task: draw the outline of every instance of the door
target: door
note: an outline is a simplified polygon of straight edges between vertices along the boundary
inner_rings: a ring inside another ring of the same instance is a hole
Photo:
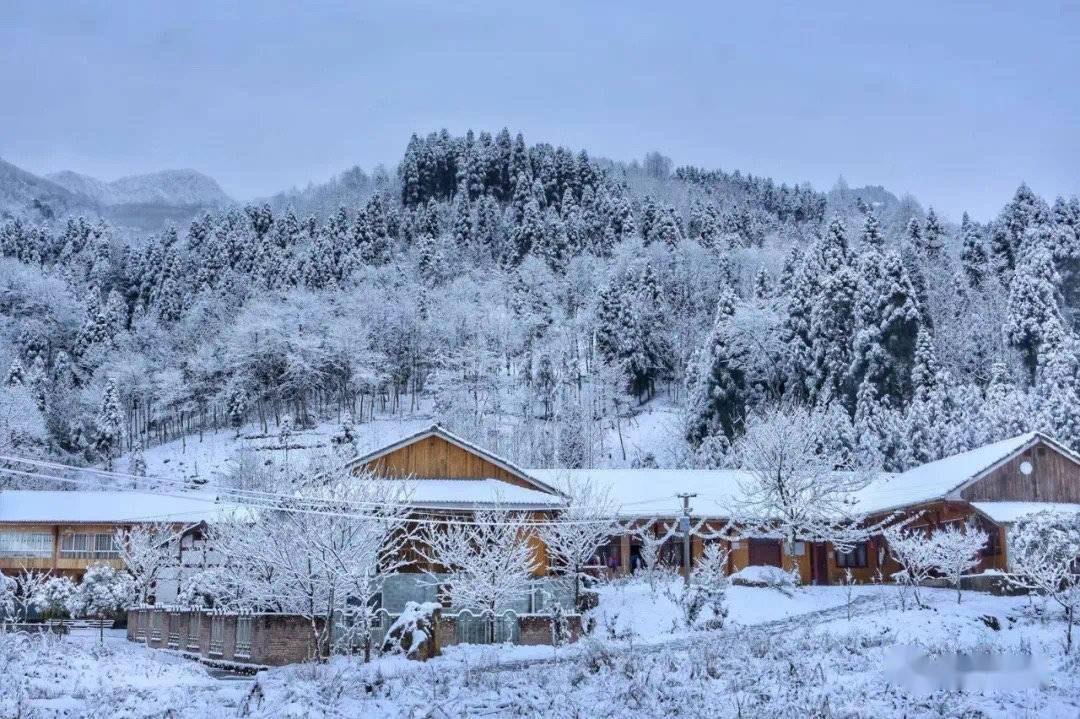
[[[749,565],[754,566],[765,565],[778,567],[782,567],[781,558],[781,549],[780,540],[766,539],[749,539]]]
[[[827,545],[822,543],[815,543],[811,545],[811,560],[812,582],[817,585],[825,585],[829,584],[828,568],[828,552]]]

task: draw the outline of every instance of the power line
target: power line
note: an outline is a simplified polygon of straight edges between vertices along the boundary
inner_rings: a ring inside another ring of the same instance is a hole
[[[366,502],[300,497],[282,494],[266,493],[267,498],[239,497],[245,501],[237,502],[231,510],[260,509],[334,517],[386,521],[393,519],[384,515],[376,515],[338,511],[327,511],[318,507],[363,506],[384,509],[389,503]],[[414,524],[438,526],[476,526],[475,521],[449,519],[438,515],[466,511],[476,511],[471,507],[437,510],[416,508],[409,511],[436,516],[432,518],[410,516],[407,521]],[[613,533],[623,530],[623,519],[618,515],[582,520],[561,520],[498,522],[491,523],[497,526],[514,526],[537,527],[551,525],[569,526],[594,524],[606,520],[611,521]],[[44,474],[0,467],[0,474],[71,484],[78,486],[89,486],[98,491],[103,491],[99,484],[90,480]],[[121,494],[149,495],[197,501],[228,507],[221,504],[221,496],[207,497],[192,493],[173,493],[156,490],[118,488],[109,490]],[[0,460],[21,461],[17,458],[0,456]],[[410,504],[407,500],[397,505],[408,508]],[[305,506],[290,506],[285,502],[295,502]],[[282,501],[269,503],[270,498]],[[531,508],[523,511],[544,511]],[[638,518],[630,521],[642,521]],[[76,470],[84,469],[71,467]]]

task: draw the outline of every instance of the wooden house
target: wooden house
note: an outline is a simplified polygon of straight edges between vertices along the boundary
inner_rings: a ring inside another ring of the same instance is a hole
[[[931,532],[952,522],[983,528],[990,538],[977,571],[1008,569],[1008,527],[1019,517],[1038,510],[1080,511],[1080,457],[1056,441],[1040,433],[1028,433],[926,464],[899,474],[880,474],[856,495],[854,511],[873,523],[892,515],[910,520],[910,529]],[[556,477],[586,479],[609,486],[622,507],[623,519],[662,537],[680,514],[679,492],[695,494],[691,516],[695,524],[705,520],[704,530],[718,532],[727,527],[738,500],[740,481],[747,477],[740,471],[637,469],[568,470],[532,469],[531,475],[550,482]],[[885,579],[900,568],[890,559],[883,538],[877,535],[844,554],[826,543],[798,542],[790,548],[776,538],[756,537],[722,540],[729,552],[729,570],[733,572],[751,565],[771,565],[797,571],[803,583],[828,584],[841,582],[848,569],[859,583]],[[602,549],[601,561],[608,569],[624,573],[636,570],[638,543],[633,534],[623,534]],[[682,556],[674,540],[670,551],[661,553],[672,564],[681,566]],[[691,561],[700,556],[705,540],[696,536],[691,539]]]
[[[527,514],[529,518],[539,520],[555,516],[566,500],[558,490],[504,459],[451,433],[437,424],[375,451],[351,460],[346,466],[357,476],[367,473],[381,481],[403,481],[409,484],[410,506],[430,517],[466,516],[475,511],[497,507]],[[538,574],[546,573],[548,563],[544,546],[534,534],[531,538],[540,567]]]
[[[190,564],[194,556],[204,552],[199,545],[199,535],[206,522],[217,521],[227,509],[212,497],[175,494],[166,495],[137,491],[59,491],[7,490],[0,493],[0,574],[15,575],[25,570],[47,571],[56,576],[66,576],[78,582],[91,564],[105,563],[119,569],[122,565],[116,539],[117,531],[141,524],[170,524],[182,534],[177,557],[179,566]],[[162,601],[171,601],[176,595],[178,578],[164,582],[157,593]]]

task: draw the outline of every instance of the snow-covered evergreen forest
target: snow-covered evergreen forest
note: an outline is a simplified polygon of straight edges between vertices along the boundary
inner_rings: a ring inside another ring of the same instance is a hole
[[[682,440],[632,460],[670,466],[726,466],[729,448],[753,412],[783,399],[828,415],[832,456],[897,470],[1032,429],[1044,429],[1072,447],[1080,446],[1076,331],[1080,313],[1080,202],[1039,197],[1023,184],[992,221],[948,223],[913,200],[889,203],[841,186],[829,192],[728,171],[678,167],[656,152],[632,164],[591,158],[585,151],[534,143],[505,130],[452,137],[447,131],[412,137],[397,168],[345,177],[349,201],[335,208],[309,192],[284,194],[135,239],[94,217],[74,217],[38,224],[12,218],[0,228],[0,450],[108,466],[120,453],[189,435],[256,424],[264,434],[326,420],[427,412],[449,428],[526,466],[578,467],[604,464],[597,442],[652,402],[674,406],[682,418]]]

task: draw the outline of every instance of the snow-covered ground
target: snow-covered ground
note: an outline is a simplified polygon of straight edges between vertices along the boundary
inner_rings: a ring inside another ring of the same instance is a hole
[[[249,682],[224,682],[198,664],[113,638],[100,647],[92,636],[46,639],[0,634],[0,716],[253,717],[410,717],[504,716],[571,717],[733,716],[774,717],[1080,717],[1080,648],[1070,657],[1063,652],[1064,625],[1054,608],[1041,600],[964,592],[961,605],[950,590],[924,590],[925,609],[903,608],[896,587],[857,587],[850,596],[844,587],[803,587],[788,597],[771,588],[732,587],[728,596],[729,619],[724,629],[688,631],[678,628],[677,579],[667,578],[653,591],[641,580],[604,585],[592,636],[566,647],[457,646],[425,664],[387,656],[367,665],[341,656],[322,666],[302,665],[269,670]]]
[[[330,438],[341,429],[338,422],[326,421],[312,428],[295,430],[289,437],[287,453],[273,423],[268,434],[263,434],[257,424],[247,425],[239,430],[228,429],[189,435],[182,439],[147,448],[143,453],[148,475],[168,478],[190,480],[197,477],[211,483],[235,468],[242,454],[246,453],[257,462],[280,467],[286,463],[301,468],[314,453],[330,451]],[[432,425],[432,418],[423,416],[388,418],[381,417],[355,426],[356,446],[359,453],[373,450]],[[123,455],[115,464],[117,472],[128,472],[130,455]]]

